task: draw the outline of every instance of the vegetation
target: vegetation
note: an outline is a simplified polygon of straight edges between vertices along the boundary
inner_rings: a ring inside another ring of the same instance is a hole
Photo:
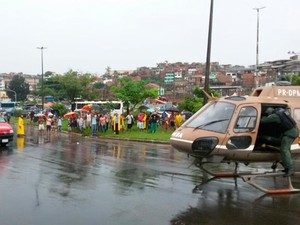
[[[84,98],[88,100],[93,100],[99,96],[99,89],[93,85],[96,79],[96,77],[88,73],[81,74],[81,73],[71,70],[62,75],[54,75],[50,77],[45,77],[43,84],[43,91],[44,96],[50,95],[51,96],[58,100],[66,99],[73,102],[75,98],[80,97]],[[42,90],[40,85],[38,91],[36,91],[35,95],[42,96]],[[41,82],[38,83],[41,85]]]
[[[25,78],[20,75],[14,75],[8,86],[8,89],[12,91],[6,91],[7,96],[11,99],[15,99],[15,97],[17,97],[16,101],[22,101],[26,100],[27,96],[29,93],[29,84],[25,82]]]
[[[58,111],[58,115],[63,115],[67,113],[67,109],[64,104],[59,103],[55,103],[52,105],[52,109]]]
[[[203,106],[203,102],[204,94],[203,90],[198,87],[195,87],[193,90],[193,96],[186,96],[182,102],[178,104],[178,107],[180,111],[185,110],[195,113],[197,111]],[[220,94],[218,93],[214,90],[209,90],[209,92],[208,94],[215,97],[220,97]]]
[[[103,132],[97,132],[97,136],[101,137],[118,138],[122,139],[141,140],[146,140],[165,141],[169,141],[169,140],[171,136],[172,132],[170,129],[166,132],[165,133],[162,127],[158,127],[158,129],[156,133],[150,133],[150,131],[146,130],[140,131],[138,130],[136,125],[134,125],[130,131],[125,130],[123,133],[118,134],[118,135],[113,133],[112,129],[110,129],[106,132],[102,133]],[[86,129],[81,132],[77,129],[73,130],[75,131],[73,132],[80,133],[83,135],[91,135],[92,132],[90,127]]]
[[[126,77],[119,79],[120,86],[114,86],[110,89],[115,93],[116,98],[122,101],[130,107],[128,103],[133,104],[132,105],[133,110],[136,106],[136,105],[140,103],[145,99],[149,97],[151,98],[155,98],[159,95],[157,89],[146,89],[146,83],[143,81],[134,81],[127,77]],[[129,110],[128,108],[127,111]]]
[[[290,74],[286,76],[287,80],[291,82],[291,84],[296,86],[300,85],[300,76],[298,75],[292,74]]]

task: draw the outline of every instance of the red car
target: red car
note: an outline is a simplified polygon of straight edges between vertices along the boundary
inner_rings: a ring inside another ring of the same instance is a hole
[[[13,141],[14,132],[12,126],[8,123],[6,121],[3,117],[0,117],[0,145],[3,146],[7,145],[8,143]]]

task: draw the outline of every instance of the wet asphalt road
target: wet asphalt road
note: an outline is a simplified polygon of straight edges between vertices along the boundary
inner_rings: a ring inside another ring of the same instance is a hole
[[[267,196],[239,179],[235,180],[231,179],[214,180],[202,186],[200,191],[196,193],[191,192],[195,185],[203,181],[205,177],[196,167],[191,166],[192,160],[185,155],[174,150],[169,145],[107,140],[89,138],[66,134],[47,136],[39,136],[35,128],[29,128],[26,132],[26,138],[17,138],[8,148],[1,148],[0,155],[0,225],[92,225],[96,224],[113,225],[199,224],[239,224],[292,225],[299,224],[300,218],[300,194]],[[300,176],[293,178],[295,186],[300,186]],[[267,180],[262,182],[276,182]]]

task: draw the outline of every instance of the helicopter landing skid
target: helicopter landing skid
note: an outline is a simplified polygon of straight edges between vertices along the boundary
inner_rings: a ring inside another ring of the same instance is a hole
[[[205,172],[210,175],[213,176],[213,179],[222,178],[242,178],[244,182],[248,183],[249,184],[259,190],[267,194],[284,194],[295,193],[300,192],[300,189],[294,188],[291,181],[291,177],[286,177],[288,180],[288,187],[286,188],[276,188],[272,189],[268,188],[265,188],[257,183],[254,178],[263,177],[276,177],[283,176],[285,172],[279,172],[274,170],[270,172],[238,172],[237,167],[238,169],[238,163],[235,163],[235,168],[233,172],[213,172],[205,168],[203,165],[207,163],[201,163],[198,167]],[[300,175],[300,172],[295,172],[294,175]]]
[[[240,177],[244,180],[243,181],[258,189],[267,194],[284,194],[295,193],[300,192],[300,189],[294,188],[291,181],[291,177],[287,177],[288,181],[288,187],[286,188],[275,188],[273,189],[265,188],[255,182],[255,178],[260,177],[266,177],[270,176],[273,177],[282,176],[285,174],[282,172],[265,172],[267,173],[253,174],[240,174],[239,177]],[[300,172],[295,172],[295,176],[297,174],[300,174]]]
[[[202,170],[208,174],[214,177],[215,178],[232,178],[239,177],[239,175],[237,171],[238,165],[238,163],[235,163],[235,168],[233,172],[212,172],[212,171],[205,168],[204,165],[209,163],[201,163],[197,165],[195,166],[197,166]]]

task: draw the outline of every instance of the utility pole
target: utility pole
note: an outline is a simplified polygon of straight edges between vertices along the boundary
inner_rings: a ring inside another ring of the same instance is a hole
[[[208,94],[209,88],[209,84],[210,66],[211,48],[212,31],[213,15],[213,6],[214,0],[211,0],[210,10],[209,25],[208,37],[207,50],[206,64],[205,81],[204,85],[204,89]],[[204,95],[203,104],[204,106],[208,101],[208,99],[206,95]]]

